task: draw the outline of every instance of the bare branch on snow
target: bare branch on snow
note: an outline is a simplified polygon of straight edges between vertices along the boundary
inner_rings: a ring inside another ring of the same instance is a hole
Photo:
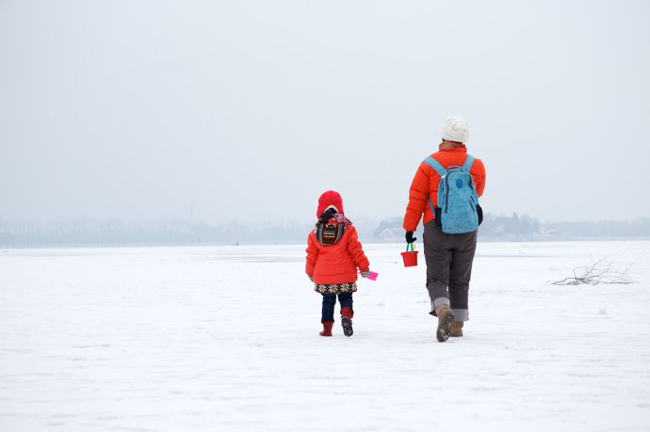
[[[614,261],[606,257],[593,262],[590,266],[578,267],[573,269],[573,276],[553,282],[554,285],[580,285],[617,284],[631,284],[633,281],[628,274],[628,269],[621,269],[616,266]]]

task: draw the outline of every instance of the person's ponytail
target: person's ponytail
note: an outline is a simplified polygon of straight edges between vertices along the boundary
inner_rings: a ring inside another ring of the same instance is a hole
[[[337,215],[337,211],[334,207],[330,207],[320,216],[318,222],[324,224],[328,222],[336,213]]]

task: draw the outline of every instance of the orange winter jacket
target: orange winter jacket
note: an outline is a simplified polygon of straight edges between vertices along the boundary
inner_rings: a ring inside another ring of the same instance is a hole
[[[422,162],[419,167],[412,182],[409,195],[409,201],[403,223],[403,228],[407,231],[415,231],[424,212],[424,219],[423,224],[426,224],[434,219],[433,213],[429,205],[429,197],[435,208],[437,201],[437,194],[440,177],[434,169],[426,163]],[[466,159],[467,153],[466,147],[463,146],[449,150],[442,150],[430,155],[446,168],[450,166],[462,166]],[[475,159],[470,172],[473,178],[477,193],[479,197],[482,195],[485,187],[485,169],[481,160]]]
[[[369,270],[369,262],[364,253],[355,228],[351,225],[346,227],[345,231],[338,242],[332,245],[324,245],[319,242],[315,234],[315,230],[311,232],[308,238],[306,265],[306,274],[313,279],[316,284],[337,284],[353,282],[357,280],[357,267],[363,272]]]

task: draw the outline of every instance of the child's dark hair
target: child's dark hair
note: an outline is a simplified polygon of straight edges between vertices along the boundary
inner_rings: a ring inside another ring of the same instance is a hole
[[[336,213],[337,215],[337,211],[334,207],[330,207],[319,217],[318,222],[324,224],[328,222]]]

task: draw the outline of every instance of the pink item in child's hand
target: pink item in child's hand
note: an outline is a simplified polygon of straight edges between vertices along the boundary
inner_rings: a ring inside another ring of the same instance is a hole
[[[368,272],[368,276],[364,277],[366,278],[376,282],[378,275],[378,273],[377,272],[369,271]],[[357,270],[357,273],[362,275],[363,277],[363,272],[360,271],[362,270]]]

